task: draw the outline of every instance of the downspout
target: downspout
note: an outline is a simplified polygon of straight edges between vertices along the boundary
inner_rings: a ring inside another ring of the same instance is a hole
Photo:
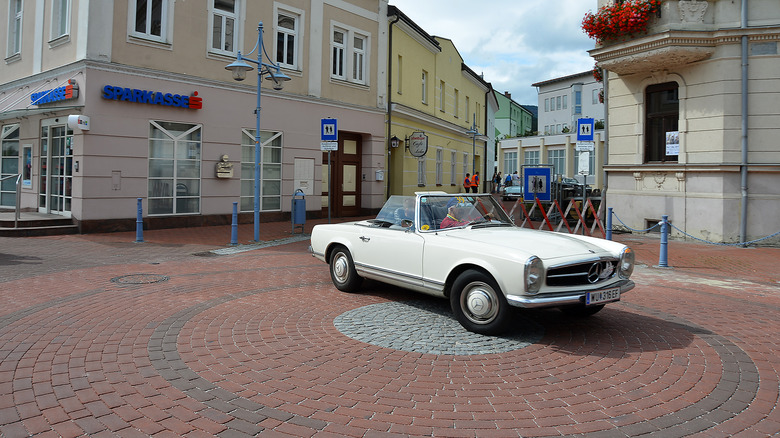
[[[388,61],[387,68],[388,72],[387,89],[387,131],[386,140],[387,154],[386,177],[386,199],[389,199],[391,187],[391,149],[390,140],[392,136],[391,132],[392,120],[392,57],[393,53],[392,49],[393,45],[393,25],[400,20],[400,16],[396,15],[394,20],[389,23]]]
[[[748,176],[748,37],[745,33],[748,26],[747,14],[748,10],[748,0],[742,0],[741,7],[741,28],[743,32],[741,39],[741,144],[741,212],[740,235],[740,243],[744,245],[746,241],[747,227],[748,201],[748,188],[747,184]]]

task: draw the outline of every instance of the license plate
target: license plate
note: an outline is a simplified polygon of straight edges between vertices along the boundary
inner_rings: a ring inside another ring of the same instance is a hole
[[[620,298],[620,290],[621,289],[617,288],[605,290],[586,293],[585,302],[585,306],[604,303],[614,301],[618,301]]]

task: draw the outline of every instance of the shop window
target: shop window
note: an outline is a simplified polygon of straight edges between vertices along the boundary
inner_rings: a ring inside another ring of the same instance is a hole
[[[141,38],[162,42],[167,42],[167,38],[169,13],[169,0],[131,0],[129,3],[131,9],[130,16],[132,21],[131,28],[131,35]]]
[[[260,172],[260,211],[281,211],[282,155],[282,132],[260,131],[259,142],[261,149],[259,164]],[[245,212],[254,211],[255,153],[255,130],[242,129],[241,184],[240,209]]]
[[[174,122],[151,121],[150,126],[148,193],[148,209],[150,215],[193,214],[200,212],[201,138],[201,126]]]
[[[22,0],[11,0],[10,2],[9,9],[7,35],[7,50],[6,57],[10,58],[15,55],[19,55],[21,51],[23,4]]]
[[[3,125],[0,134],[0,178],[8,178],[0,180],[0,206],[16,206],[16,184],[17,178],[12,177],[19,173],[19,124]]]
[[[677,140],[679,113],[678,84],[673,82],[649,86],[645,91],[645,146],[644,163],[677,162],[679,145]]]
[[[231,56],[236,54],[237,41],[239,20],[237,20],[238,4],[237,0],[212,0],[210,3],[210,18],[211,22],[210,43],[211,51],[217,53]]]
[[[300,15],[285,11],[278,11],[276,19],[276,38],[275,42],[276,50],[276,62],[283,67],[294,69],[298,69],[298,48],[297,48],[299,37]]]

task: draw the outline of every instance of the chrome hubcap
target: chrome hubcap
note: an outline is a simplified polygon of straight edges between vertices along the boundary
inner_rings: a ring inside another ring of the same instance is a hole
[[[333,265],[332,269],[334,276],[339,283],[343,283],[347,280],[348,276],[348,262],[345,255],[343,253],[339,253],[333,260]]]
[[[461,304],[465,314],[468,319],[473,322],[482,324],[490,322],[495,318],[498,310],[497,299],[495,293],[491,287],[484,283],[473,283],[468,286],[461,298]]]

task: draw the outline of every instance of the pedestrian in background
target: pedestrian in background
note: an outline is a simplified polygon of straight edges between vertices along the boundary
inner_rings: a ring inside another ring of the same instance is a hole
[[[472,177],[471,181],[471,185],[472,193],[476,193],[478,192],[479,182],[479,173],[477,170]]]
[[[466,173],[465,178],[463,184],[464,189],[464,193],[469,193],[471,185],[471,177],[470,173]]]

